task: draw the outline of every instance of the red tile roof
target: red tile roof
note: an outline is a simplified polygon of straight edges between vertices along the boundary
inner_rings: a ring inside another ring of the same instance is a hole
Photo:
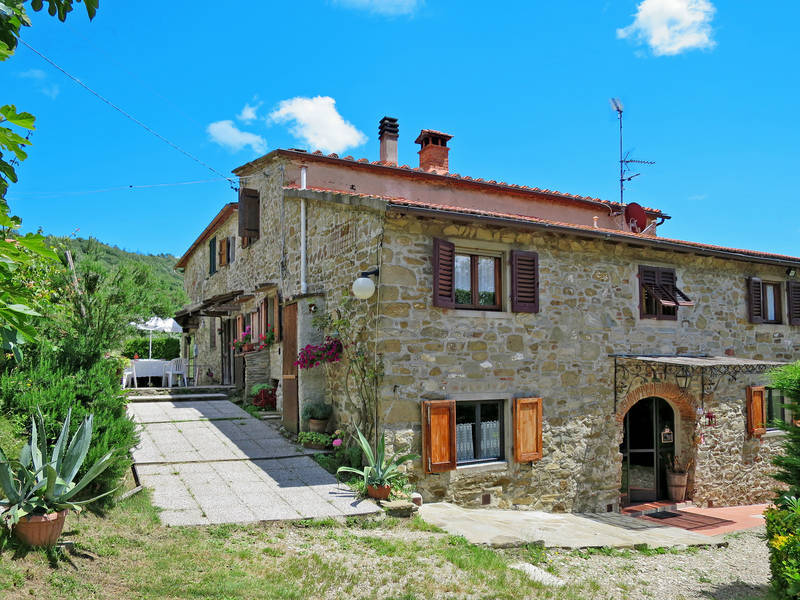
[[[685,251],[694,250],[749,258],[765,260],[769,262],[794,263],[800,265],[800,257],[789,256],[744,249],[733,248],[641,234],[620,230],[568,223],[528,216],[489,210],[475,209],[439,204],[383,195],[367,194],[322,188],[307,188],[312,191],[351,196],[384,199],[390,208],[422,209],[433,213],[450,214],[458,214],[483,218],[507,221],[511,223],[539,225],[546,227],[553,227],[576,235],[587,234],[604,237],[618,237],[649,244],[671,247]],[[300,190],[295,186],[286,186],[285,189]]]
[[[252,166],[256,166],[268,161],[277,156],[306,159],[317,161],[343,163],[353,167],[360,168],[377,169],[433,181],[444,181],[457,185],[467,185],[480,188],[526,195],[544,195],[569,201],[623,209],[625,205],[616,202],[588,196],[575,195],[558,191],[508,183],[491,180],[487,181],[481,178],[474,178],[453,173],[441,174],[425,171],[417,167],[411,168],[407,165],[398,166],[392,163],[377,161],[371,163],[366,159],[357,160],[349,155],[342,158],[333,153],[326,156],[319,150],[311,153],[298,150],[289,150],[279,149],[270,153],[233,170],[233,173],[240,176]],[[659,209],[644,207],[644,210],[652,216],[670,218]]]

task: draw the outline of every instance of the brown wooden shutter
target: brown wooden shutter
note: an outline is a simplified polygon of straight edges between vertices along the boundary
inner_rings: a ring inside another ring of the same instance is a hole
[[[241,188],[239,192],[238,220],[238,233],[240,237],[248,237],[253,239],[257,239],[260,233],[259,220],[259,194],[258,190],[247,188]]]
[[[219,266],[224,266],[228,264],[228,244],[229,238],[221,238],[218,243],[218,262],[217,260]]]
[[[787,307],[788,319],[790,325],[800,325],[800,282],[794,281],[787,281],[787,294],[788,298]]]
[[[514,430],[514,454],[516,462],[531,462],[542,458],[542,398],[515,398],[513,406]]]
[[[538,264],[538,254],[534,252],[511,250],[511,307],[513,312],[539,313],[539,287]]]
[[[748,386],[747,391],[747,405],[748,433],[752,436],[760,436],[766,433],[766,414],[765,387],[761,386]]]
[[[241,336],[244,330],[244,319],[243,315],[237,315],[235,323],[235,339],[238,340]]]
[[[747,281],[748,311],[750,323],[763,323],[763,312],[762,279],[755,277],[749,277]]]
[[[455,248],[454,244],[438,238],[434,238],[433,243],[433,305],[438,307],[449,308],[455,308]]]
[[[275,342],[279,342],[281,340],[282,318],[281,299],[279,293],[274,296],[273,306],[274,304],[272,319],[272,323],[275,335]]]
[[[668,302],[661,300],[661,304],[672,306],[672,305],[683,306],[693,306],[694,304],[678,287],[676,274],[674,269],[666,268],[658,268],[658,286],[664,295],[670,298]]]
[[[455,400],[450,400],[422,401],[423,459],[423,467],[426,473],[437,473],[456,469],[456,431]]]

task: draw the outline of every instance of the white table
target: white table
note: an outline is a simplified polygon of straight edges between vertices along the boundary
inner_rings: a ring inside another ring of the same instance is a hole
[[[140,359],[132,361],[135,369],[135,374],[136,378],[151,377],[155,377],[162,378],[169,361],[157,359]]]

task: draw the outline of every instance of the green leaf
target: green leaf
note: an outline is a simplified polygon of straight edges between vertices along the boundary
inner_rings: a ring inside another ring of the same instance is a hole
[[[14,503],[18,502],[20,498],[10,464],[1,448],[0,451],[0,488],[3,492],[10,502]]]
[[[0,107],[0,114],[9,122],[20,127],[30,130],[35,130],[35,116],[27,112],[17,113],[15,105],[7,105]]]
[[[75,486],[75,487],[61,497],[62,500],[68,500],[74,496],[113,463],[112,456],[114,451],[109,451],[92,466]]]
[[[68,411],[59,436],[53,449],[53,453],[52,460],[55,461],[55,468],[58,474],[61,475],[62,466],[64,454],[66,450],[66,445],[68,436],[71,417],[71,406]]]
[[[27,315],[32,316],[42,316],[38,312],[27,306],[22,304],[13,304],[11,305],[7,305],[5,309],[11,310],[18,313]]]
[[[90,414],[82,423],[69,445],[63,463],[63,467],[61,475],[64,480],[68,482],[72,481],[80,468],[88,452],[90,442],[92,433],[93,415]]]

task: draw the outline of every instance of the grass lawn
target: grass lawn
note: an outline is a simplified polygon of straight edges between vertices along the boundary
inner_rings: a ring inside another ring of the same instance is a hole
[[[584,582],[582,588],[544,588],[506,565],[521,558],[536,559],[535,550],[495,551],[469,544],[464,539],[440,533],[419,519],[401,520],[389,518],[379,521],[352,518],[342,523],[332,519],[291,523],[164,528],[145,491],[120,504],[103,518],[91,514],[69,515],[63,539],[76,541],[74,551],[22,550],[6,536],[0,539],[0,598],[25,598],[125,598],[303,599],[308,598],[390,598],[406,600],[437,598],[541,598],[574,599],[593,597],[595,590]]]

